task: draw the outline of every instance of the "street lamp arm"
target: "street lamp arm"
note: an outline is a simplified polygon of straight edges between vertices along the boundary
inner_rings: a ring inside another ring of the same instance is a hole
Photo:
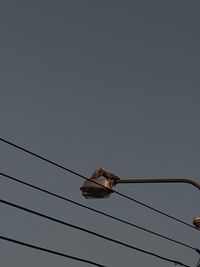
[[[115,184],[119,184],[126,183],[124,184],[131,183],[188,183],[194,186],[200,190],[200,184],[197,182],[191,179],[179,178],[160,178],[158,179],[117,179],[115,180]]]

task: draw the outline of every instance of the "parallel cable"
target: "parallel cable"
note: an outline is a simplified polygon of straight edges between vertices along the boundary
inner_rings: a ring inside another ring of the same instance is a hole
[[[39,246],[38,246],[28,243],[23,242],[15,239],[9,238],[5,236],[0,236],[0,239],[10,242],[14,243],[31,248],[33,249],[42,251],[59,256],[72,259],[73,260],[82,262],[90,264],[95,266],[102,267],[107,267],[107,266],[100,264],[97,263],[92,261],[81,258],[66,254],[56,251],[52,250]]]
[[[35,153],[27,149],[13,143],[5,139],[1,138],[0,137],[0,141],[1,141],[20,150],[25,152],[31,155],[49,163],[57,167],[75,175],[80,177],[85,180],[91,181],[96,184],[101,185],[102,187],[106,187],[102,185],[97,183],[98,182],[93,181],[79,173],[74,171],[59,164]],[[176,221],[189,227],[199,231],[199,230],[190,224],[184,221],[166,213],[159,210],[149,205],[135,199],[129,196],[119,192],[115,190],[112,190],[112,192],[116,193],[116,194],[143,206],[158,213]],[[106,188],[107,190],[107,187]]]
[[[165,261],[173,263],[177,265],[179,265],[187,267],[191,267],[179,261],[164,257],[155,253],[151,252],[145,250],[129,244],[115,239],[109,237],[98,233],[79,226],[60,220],[30,209],[24,207],[7,201],[2,199],[0,199],[0,203],[2,203],[6,205],[11,206],[17,209],[19,209],[24,211],[44,218],[48,220],[53,221],[60,224],[64,225],[68,227],[76,229],[80,231],[85,232],[91,235],[93,235],[102,239],[107,240],[113,243],[117,243],[119,245],[130,248],[130,249],[138,251],[148,255],[153,256],[162,260]]]
[[[75,205],[89,210],[102,215],[125,224],[131,226],[149,233],[167,240],[178,244],[188,248],[196,251],[196,248],[192,246],[176,240],[166,236],[150,230],[140,226],[127,221],[98,210],[82,204],[65,197],[62,196],[49,191],[42,188],[29,183],[23,181],[14,177],[1,172],[0,171],[0,175],[5,177],[9,179],[10,180],[20,183],[24,185],[42,192],[55,197],[66,201],[71,203]]]

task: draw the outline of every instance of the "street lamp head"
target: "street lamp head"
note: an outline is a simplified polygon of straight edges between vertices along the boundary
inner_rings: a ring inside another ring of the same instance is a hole
[[[82,194],[85,198],[106,198],[110,197],[111,193],[113,192],[112,188],[115,184],[115,181],[120,178],[115,176],[111,173],[107,172],[101,168],[97,168],[92,175],[91,178],[86,180],[83,185],[80,189]]]
[[[81,192],[84,197],[89,199],[98,198],[107,198],[111,196],[113,183],[112,181],[105,178],[101,178],[99,177],[97,178],[92,178],[89,180],[85,181],[81,188],[80,187]]]

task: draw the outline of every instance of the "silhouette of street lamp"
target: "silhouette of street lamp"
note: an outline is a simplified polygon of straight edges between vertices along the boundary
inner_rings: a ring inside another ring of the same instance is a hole
[[[91,178],[85,181],[80,189],[82,194],[85,198],[91,199],[102,198],[106,198],[110,197],[113,192],[112,188],[116,185],[118,184],[143,183],[185,183],[190,184],[194,186],[200,190],[200,184],[194,180],[182,178],[166,178],[160,179],[162,178],[154,179],[121,179],[115,175],[102,169],[103,168],[97,168],[93,174],[92,174]],[[196,228],[200,230],[200,217],[197,217],[193,219],[193,223]]]

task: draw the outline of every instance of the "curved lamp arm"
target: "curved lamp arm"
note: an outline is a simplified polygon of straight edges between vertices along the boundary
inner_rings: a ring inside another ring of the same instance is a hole
[[[200,184],[197,182],[191,179],[179,178],[161,178],[157,179],[121,179],[116,179],[114,183],[116,184],[129,183],[186,183],[190,184],[194,186],[200,190]]]

